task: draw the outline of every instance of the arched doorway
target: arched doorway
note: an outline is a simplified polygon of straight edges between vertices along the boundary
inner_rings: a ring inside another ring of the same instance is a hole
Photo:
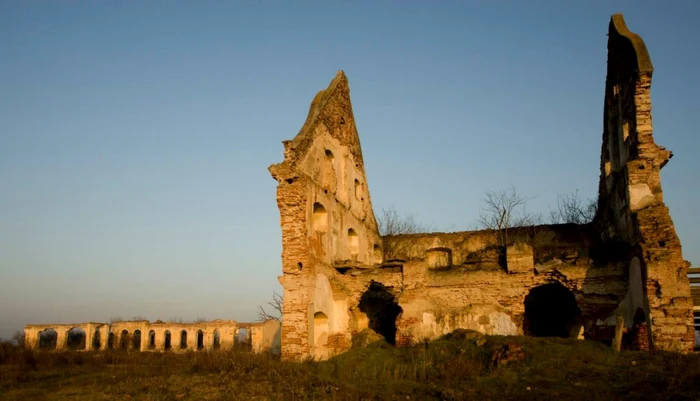
[[[122,349],[127,349],[129,344],[129,335],[128,330],[125,329],[121,331],[120,335],[119,348]]]
[[[372,281],[367,289],[360,298],[359,306],[359,310],[367,315],[369,322],[369,327],[376,332],[384,337],[389,344],[395,344],[397,328],[396,323],[398,316],[402,313],[402,309],[395,300],[395,296],[391,293],[391,287],[388,287],[378,282]]]
[[[141,330],[137,329],[133,332],[132,341],[132,347],[137,350],[141,350]]]
[[[198,330],[197,333],[197,345],[196,345],[198,350],[202,350],[204,347],[204,334],[202,330]]]
[[[570,329],[577,321],[581,315],[581,311],[576,302],[574,294],[560,283],[550,283],[533,288],[525,298],[524,304],[525,308],[525,313],[524,330],[526,335],[537,337],[561,337],[566,338],[570,336]]]
[[[172,347],[171,338],[171,334],[169,330],[166,330],[164,334],[164,349],[167,351],[171,349]]]
[[[186,349],[187,347],[187,332],[186,330],[182,330],[180,334],[180,341],[179,348],[182,349]]]
[[[93,349],[98,350],[101,348],[102,342],[101,328],[98,328],[98,329],[94,331],[93,338],[91,343]]]
[[[154,330],[150,330],[148,336],[148,349],[151,350],[155,350],[156,346],[156,342],[155,344],[156,339],[156,335]]]
[[[313,319],[314,325],[313,323],[314,356],[319,359],[324,359],[327,353],[325,347],[327,343],[329,331],[329,320],[327,315],[322,312],[315,312]]]
[[[57,344],[58,333],[54,329],[50,328],[42,331],[39,335],[39,349],[55,349]]]
[[[67,333],[66,338],[66,345],[68,349],[75,350],[84,350],[86,346],[86,335],[85,331],[81,328],[71,328]]]
[[[220,349],[221,345],[220,338],[220,333],[218,329],[215,329],[213,335],[213,341],[212,346],[213,344],[213,349]]]

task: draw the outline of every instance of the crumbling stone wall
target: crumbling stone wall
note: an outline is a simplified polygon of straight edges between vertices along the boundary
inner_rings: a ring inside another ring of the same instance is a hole
[[[457,328],[470,328],[493,334],[523,334],[524,299],[532,288],[552,282],[560,283],[570,291],[587,322],[606,318],[624,298],[627,288],[625,264],[612,260],[595,269],[591,254],[592,227],[571,225],[531,227],[511,230],[510,238],[516,242],[505,248],[500,245],[495,231],[429,234],[380,238],[372,208],[350,101],[347,79],[341,71],[326,90],[320,92],[313,101],[306,123],[294,140],[285,142],[285,160],[269,168],[278,183],[277,199],[281,219],[283,250],[282,254],[284,299],[281,342],[283,358],[299,360],[309,357],[324,359],[351,348],[353,337],[368,327],[370,319],[359,307],[360,299],[374,281],[389,288],[402,311],[396,322],[396,342],[401,345],[434,338]],[[391,260],[384,260],[381,241],[393,242]],[[357,242],[352,243],[350,233],[356,234]]]
[[[595,248],[589,226],[563,224],[512,229],[511,236],[516,242],[505,248],[499,245],[499,237],[495,231],[486,231],[408,235],[395,239],[409,244],[400,246],[407,251],[402,257],[402,292],[398,300],[403,312],[398,323],[402,344],[410,344],[427,339],[433,339],[458,328],[471,329],[490,334],[511,335],[524,334],[524,300],[533,288],[552,283],[559,283],[573,293],[582,318],[589,328],[599,319],[607,317],[625,297],[627,290],[627,271],[622,261],[605,260],[602,264],[591,250]],[[446,255],[442,260],[451,263],[435,265],[433,253],[437,250]],[[571,336],[579,337],[578,331]]]
[[[333,302],[324,304],[314,293],[325,291],[317,286],[316,273],[323,267],[339,262],[361,265],[368,265],[381,260],[380,241],[368,191],[362,155],[351,104],[348,81],[341,70],[327,88],[319,92],[312,102],[306,122],[293,141],[284,141],[284,161],[269,168],[270,173],[278,181],[277,201],[280,212],[282,232],[282,276],[279,280],[284,289],[282,336],[282,354],[289,358],[301,358],[313,353],[315,339],[327,340],[327,336],[314,336],[314,314],[317,322],[327,318],[329,322],[321,327],[336,327]]]
[[[649,95],[652,67],[642,39],[627,30],[621,15],[614,15],[610,24],[600,188],[597,216],[592,224],[525,227],[508,231],[510,243],[502,245],[495,231],[444,233],[380,237],[372,208],[351,104],[347,79],[342,72],[314,98],[305,124],[293,141],[284,141],[284,161],[268,168],[278,183],[277,200],[281,218],[284,303],[281,341],[283,358],[299,360],[309,357],[324,359],[352,347],[354,337],[378,321],[359,305],[369,289],[380,284],[386,293],[376,296],[399,313],[395,323],[397,345],[406,345],[434,338],[458,328],[505,335],[535,333],[549,313],[531,310],[554,305],[553,311],[569,311],[567,316],[552,316],[553,333],[576,338],[610,339],[618,315],[622,317],[629,332],[635,332],[634,346],[641,349],[649,346],[639,337],[648,332],[656,348],[686,350],[692,347],[692,318],[690,292],[680,245],[662,196],[659,173],[672,154],[653,143]],[[559,303],[568,303],[565,308],[555,309]]]
[[[608,39],[608,66],[605,92],[604,123],[598,210],[596,224],[604,241],[625,243],[630,249],[628,260],[636,259],[640,265],[643,284],[643,307],[648,319],[652,347],[669,350],[691,351],[694,343],[692,305],[687,270],[691,265],[682,258],[681,245],[667,207],[664,203],[659,172],[673,156],[671,152],[655,143],[652,133],[651,100],[650,96],[653,68],[649,54],[641,37],[629,31],[621,14],[617,14],[610,19]],[[636,311],[629,311],[626,324]]]

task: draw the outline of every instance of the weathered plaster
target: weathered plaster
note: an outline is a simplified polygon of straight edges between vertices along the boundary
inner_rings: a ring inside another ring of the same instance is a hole
[[[492,334],[512,335],[525,333],[525,300],[532,289],[550,283],[559,283],[572,294],[580,314],[568,325],[571,338],[605,338],[618,313],[624,316],[626,326],[632,326],[635,311],[641,308],[649,314],[652,336],[658,348],[687,350],[692,331],[686,331],[693,319],[689,313],[690,295],[679,243],[661,193],[659,170],[670,159],[671,153],[656,145],[652,140],[649,92],[653,68],[643,41],[627,29],[621,15],[614,15],[610,23],[599,203],[599,211],[593,224],[525,227],[509,230],[510,243],[504,248],[495,231],[441,233],[380,237],[373,212],[346,76],[342,71],[313,99],[305,125],[293,140],[284,142],[284,160],[268,169],[278,183],[277,196],[282,234],[282,273],[279,280],[285,290],[281,341],[284,359],[326,358],[351,347],[352,337],[369,326],[368,316],[359,310],[359,299],[374,280],[390,288],[402,311],[397,320],[397,345],[405,345],[439,336],[460,327]]]

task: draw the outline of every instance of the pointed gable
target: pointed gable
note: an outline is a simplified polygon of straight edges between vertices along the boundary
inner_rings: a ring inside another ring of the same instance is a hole
[[[364,166],[360,142],[353,113],[348,80],[344,72],[340,70],[326,89],[319,91],[312,101],[306,121],[297,135],[292,141],[285,144],[294,156],[290,161],[294,162],[302,159],[318,134],[325,131],[329,132],[332,137],[339,141],[340,145],[347,147],[350,153],[360,169],[364,172]],[[319,129],[320,125],[324,129]]]

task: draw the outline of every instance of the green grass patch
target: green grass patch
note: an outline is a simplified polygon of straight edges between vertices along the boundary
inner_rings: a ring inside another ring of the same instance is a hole
[[[237,399],[288,400],[334,399],[341,400],[438,400],[489,399],[636,400],[700,400],[700,354],[683,355],[661,352],[616,352],[597,342],[550,338],[487,336],[472,336],[459,331],[430,343],[408,348],[378,347],[355,349],[324,362],[284,362],[268,354],[257,355],[240,351],[173,353],[145,353],[122,351],[92,352],[33,352],[6,344],[0,345],[0,400],[228,400]],[[521,345],[525,358],[494,367],[491,363],[492,355],[505,344]]]

